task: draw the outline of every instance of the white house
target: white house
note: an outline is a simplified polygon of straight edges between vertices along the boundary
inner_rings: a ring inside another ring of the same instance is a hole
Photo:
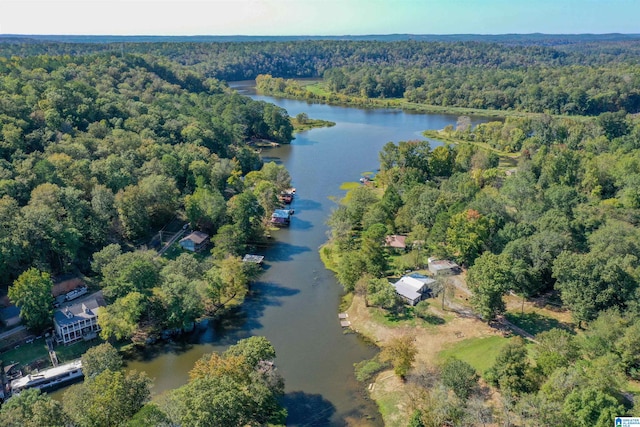
[[[396,293],[405,301],[412,306],[415,305],[423,299],[431,296],[432,292],[431,286],[436,281],[433,279],[418,273],[412,273],[401,278],[392,285],[396,288]]]
[[[88,339],[95,338],[100,329],[97,321],[98,319],[97,311],[98,307],[103,306],[103,302],[94,298],[81,303],[75,304],[55,311],[54,316],[54,324],[57,342],[67,344],[83,339]]]

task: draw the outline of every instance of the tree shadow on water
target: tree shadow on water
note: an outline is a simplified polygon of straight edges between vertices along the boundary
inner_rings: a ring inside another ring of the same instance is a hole
[[[322,210],[322,204],[316,201],[309,199],[300,199],[296,198],[292,207],[294,210],[298,210],[302,211],[307,210],[307,211],[312,210]]]
[[[301,391],[287,393],[284,397],[282,402],[288,412],[286,425],[291,426],[320,427],[332,425],[331,418],[335,413],[336,409],[332,403],[318,394],[308,394]]]
[[[310,221],[302,220],[299,218],[292,218],[291,223],[291,228],[297,230],[308,230],[312,228],[313,228],[313,224]]]
[[[307,246],[295,245],[283,242],[279,242],[268,252],[268,261],[291,261],[295,255],[298,255],[302,253],[311,251],[311,247]]]

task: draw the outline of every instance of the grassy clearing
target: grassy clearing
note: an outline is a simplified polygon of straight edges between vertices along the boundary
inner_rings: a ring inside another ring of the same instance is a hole
[[[546,316],[536,312],[526,312],[524,313],[506,313],[505,316],[508,320],[520,328],[533,335],[556,328],[562,328],[571,331],[571,328],[554,318]]]
[[[505,161],[509,160],[513,161],[520,157],[520,153],[513,153],[506,151],[499,150],[493,147],[485,142],[479,142],[467,141],[460,139],[453,138],[445,133],[441,131],[437,130],[425,130],[422,134],[428,138],[437,139],[438,141],[447,142],[451,144],[472,144],[485,150],[493,152],[500,156],[500,159]]]
[[[313,94],[317,96],[330,96],[331,92],[328,90],[326,88],[321,82],[317,82],[312,84],[303,85],[304,89]],[[303,83],[300,81],[298,81],[298,83]]]
[[[12,363],[19,363],[23,366],[27,365],[35,361],[44,359],[48,361],[48,351],[44,339],[39,339],[29,344],[25,344],[4,353],[0,354],[0,360],[4,361],[5,365]]]
[[[623,391],[631,393],[635,395],[639,395],[640,393],[640,381],[632,380],[628,380],[625,387]]]
[[[61,363],[68,362],[80,358],[89,348],[93,347],[102,343],[103,341],[99,339],[88,341],[80,341],[76,343],[66,346],[60,346],[56,348],[56,354],[58,358]]]
[[[406,420],[402,417],[398,417],[399,412],[398,407],[404,399],[404,392],[401,390],[394,390],[381,393],[377,396],[375,400],[378,406],[378,408],[382,416],[386,427],[402,427],[406,426]]]
[[[317,82],[310,84],[302,80],[296,80],[296,82],[311,94],[316,96],[310,100],[335,105],[345,105],[363,108],[396,108],[414,112],[447,114],[456,115],[470,115],[488,117],[502,118],[512,116],[522,117],[540,115],[538,114],[513,111],[493,110],[488,110],[458,107],[430,105],[406,101],[402,98],[387,98],[383,99],[373,98],[366,98],[334,93],[329,90],[323,82]],[[274,93],[274,95],[282,97],[293,97],[289,94],[283,92],[281,93]],[[311,97],[301,96],[297,96],[293,98],[304,99],[308,99]]]
[[[475,368],[477,372],[481,375],[493,365],[498,354],[502,348],[510,339],[499,336],[486,337],[466,339],[439,353],[439,359],[443,361],[453,357],[466,362]]]
[[[399,312],[392,312],[384,309],[376,308],[370,308],[373,320],[381,325],[393,328],[404,327],[415,327],[418,323],[422,323],[419,318],[418,320],[414,313],[414,307],[408,306],[404,306],[397,311]]]

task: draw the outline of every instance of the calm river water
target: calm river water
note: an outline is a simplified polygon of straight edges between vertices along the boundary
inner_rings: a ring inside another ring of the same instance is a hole
[[[287,393],[285,403],[289,412],[288,425],[301,426],[383,425],[377,409],[354,378],[353,364],[372,357],[377,351],[353,334],[345,334],[338,322],[338,306],[342,292],[332,273],[324,269],[318,254],[319,247],[327,238],[326,220],[336,203],[331,199],[343,197],[344,192],[338,189],[344,181],[358,181],[362,172],[376,170],[378,153],[385,143],[422,138],[421,131],[428,129],[440,129],[457,121],[455,116],[412,114],[391,110],[365,110],[259,96],[251,92],[251,83],[232,85],[255,99],[269,101],[286,109],[292,117],[304,111],[309,117],[337,122],[335,127],[318,129],[299,134],[291,144],[263,151],[264,160],[284,164],[291,174],[298,194],[291,207],[296,210],[289,228],[274,232],[274,245],[264,250],[266,269],[242,307],[233,315],[223,320],[201,325],[191,338],[189,343],[168,345],[154,350],[137,361],[130,362],[128,368],[146,371],[155,381],[154,394],[185,384],[195,361],[207,352],[223,350],[240,339],[255,335],[265,336],[274,344],[277,354],[276,363],[285,380]]]

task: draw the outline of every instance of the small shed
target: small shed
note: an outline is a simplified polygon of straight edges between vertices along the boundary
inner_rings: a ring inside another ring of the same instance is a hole
[[[210,238],[208,234],[198,231],[194,231],[187,236],[183,238],[179,241],[180,245],[183,249],[188,250],[193,252],[197,252],[204,248],[208,243]]]
[[[431,273],[436,276],[440,276],[455,275],[460,273],[460,267],[456,263],[449,260],[436,260],[429,257],[428,264],[428,268]]]

